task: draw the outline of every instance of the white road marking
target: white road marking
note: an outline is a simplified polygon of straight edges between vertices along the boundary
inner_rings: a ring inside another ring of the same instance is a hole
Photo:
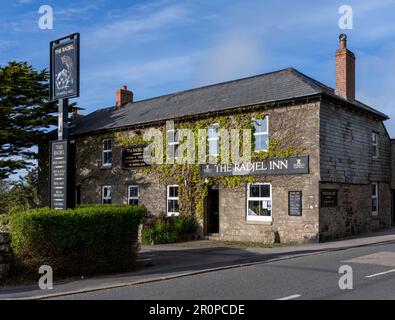
[[[302,296],[298,294],[294,294],[296,295],[293,295],[286,297],[278,299],[276,300],[288,300],[295,299],[300,297]]]
[[[394,273],[395,271],[395,269],[391,269],[393,270],[390,270],[383,272],[367,276],[365,277],[367,278],[371,278],[387,274],[392,273]]]

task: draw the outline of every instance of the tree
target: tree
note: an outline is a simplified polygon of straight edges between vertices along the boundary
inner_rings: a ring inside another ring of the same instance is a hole
[[[48,101],[49,91],[49,75],[46,69],[39,71],[36,70],[26,62],[17,62],[13,61],[4,67],[0,66],[0,176],[0,180],[4,180],[17,171],[21,169],[27,169],[31,167],[37,155],[32,149],[33,146],[38,145],[46,131],[50,126],[56,124],[56,116],[57,108],[56,104]]]
[[[10,214],[16,212],[27,210],[39,207],[38,188],[38,171],[37,167],[31,168],[24,177],[19,177],[19,181],[10,182],[0,181],[0,214]]]

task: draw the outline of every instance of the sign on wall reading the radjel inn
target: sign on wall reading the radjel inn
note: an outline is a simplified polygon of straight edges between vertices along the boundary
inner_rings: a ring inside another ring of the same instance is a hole
[[[79,34],[77,33],[67,37],[53,41],[50,44],[50,100],[56,100],[70,98],[74,98],[79,96]]]
[[[275,175],[298,174],[304,174],[309,173],[309,156],[299,156],[301,157],[277,158],[271,158],[261,161],[257,161],[248,163],[234,164],[215,164],[201,165],[201,175],[205,177],[216,176],[234,176],[257,175]]]
[[[60,141],[55,141],[51,142],[51,208],[56,209],[67,209],[67,164],[68,142],[67,140],[62,140]]]

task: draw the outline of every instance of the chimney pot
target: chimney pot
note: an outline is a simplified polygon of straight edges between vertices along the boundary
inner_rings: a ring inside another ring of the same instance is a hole
[[[128,90],[126,85],[124,85],[119,89],[117,90],[116,95],[116,101],[115,106],[117,107],[121,107],[127,104],[128,103],[132,103],[133,101],[133,92],[129,90]]]
[[[336,94],[350,101],[355,101],[355,57],[354,53],[347,49],[347,44],[346,46],[347,39],[347,35],[342,33],[339,37],[339,48],[336,52]]]

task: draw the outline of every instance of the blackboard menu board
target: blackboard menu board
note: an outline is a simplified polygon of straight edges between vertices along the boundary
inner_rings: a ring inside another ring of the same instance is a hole
[[[67,161],[68,145],[68,141],[64,140],[59,141],[55,141],[51,142],[51,208],[60,210],[67,209]]]
[[[124,169],[128,169],[139,168],[149,166],[144,160],[144,149],[147,145],[136,145],[129,148],[125,149],[122,150],[122,165]]]
[[[338,191],[334,189],[322,189],[321,192],[321,207],[336,207],[337,205],[337,197]]]
[[[288,198],[288,212],[290,216],[301,216],[302,214],[302,192],[300,191],[289,191]]]

